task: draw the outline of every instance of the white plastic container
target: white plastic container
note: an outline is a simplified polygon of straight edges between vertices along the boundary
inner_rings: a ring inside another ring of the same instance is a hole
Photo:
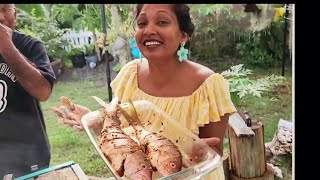
[[[152,124],[144,124],[145,129],[151,132],[159,133],[170,140],[177,145],[179,149],[182,154],[184,167],[183,166],[182,170],[169,176],[162,177],[157,173],[153,173],[153,179],[166,180],[172,179],[179,180],[187,179],[190,180],[196,180],[204,178],[211,172],[215,171],[222,162],[222,158],[211,148],[205,143],[197,136],[187,129],[183,127],[179,126],[175,120],[153,104],[147,101],[133,101],[134,105],[140,119],[140,114],[144,111],[149,111],[145,113],[154,113],[155,118],[158,119],[157,116],[163,116],[161,117],[167,121],[163,124],[160,129],[156,129],[154,125],[155,122]],[[97,151],[108,167],[116,179],[120,180],[125,178],[119,177],[103,154],[97,143],[99,139],[95,139],[91,131],[88,127],[89,121],[89,116],[93,116],[100,113],[98,111],[94,111],[87,114],[81,119],[84,127],[90,139]],[[166,136],[168,132],[173,130],[177,134],[183,134],[183,137],[179,137],[179,141]],[[199,156],[195,157],[193,151],[195,148],[199,150],[200,148],[203,152],[201,157]],[[129,127],[122,130],[130,136],[133,131],[132,127]]]

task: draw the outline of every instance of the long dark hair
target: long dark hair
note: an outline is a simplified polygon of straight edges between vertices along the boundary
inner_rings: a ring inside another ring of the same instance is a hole
[[[171,4],[172,6],[172,10],[174,11],[178,21],[179,27],[179,29],[183,32],[187,33],[189,38],[191,37],[194,31],[195,27],[191,19],[189,11],[191,10],[187,4]],[[144,4],[137,4],[136,9],[135,20],[136,20],[140,13],[142,9]],[[187,49],[189,46],[189,40],[185,45]]]

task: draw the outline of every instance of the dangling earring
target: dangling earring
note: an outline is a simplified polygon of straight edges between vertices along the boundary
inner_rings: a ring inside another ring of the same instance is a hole
[[[139,50],[140,62],[141,64],[142,62],[142,55],[140,51]]]
[[[185,42],[182,42],[181,45],[180,49],[179,50],[178,52],[177,50],[177,54],[179,58],[180,63],[181,62],[188,59],[188,49],[186,49],[184,48],[185,44]]]

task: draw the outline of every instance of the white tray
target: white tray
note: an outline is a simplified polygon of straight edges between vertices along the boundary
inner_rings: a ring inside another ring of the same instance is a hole
[[[209,173],[215,171],[222,162],[222,158],[211,148],[205,143],[197,136],[187,129],[181,126],[170,116],[165,113],[155,105],[147,101],[141,100],[143,101],[134,101],[133,103],[137,111],[139,118],[141,119],[140,115],[142,111],[149,111],[143,114],[152,113],[156,116],[162,116],[167,122],[162,124],[161,129],[156,129],[154,125],[160,122],[146,123],[144,125],[145,129],[150,130],[148,131],[159,133],[169,139],[176,144],[181,152],[183,158],[183,162],[186,166],[182,168],[182,170],[169,176],[162,177],[157,173],[153,173],[153,179],[165,180],[174,179],[184,179],[193,180],[205,178]],[[106,164],[116,179],[123,180],[115,171],[102,152],[98,145],[98,136],[94,135],[94,133],[88,126],[90,120],[89,116],[96,116],[100,111],[93,111],[83,116],[81,120],[83,124],[85,130],[92,143],[100,156]],[[195,146],[193,145],[197,143],[197,147],[202,147],[203,156],[198,158],[198,161],[192,160],[191,162],[189,156],[192,150]],[[166,137],[166,131],[173,131],[178,134],[183,134],[183,140],[178,141],[178,142],[174,139],[170,139],[172,137]],[[126,134],[131,135],[132,127],[127,128],[123,129]]]

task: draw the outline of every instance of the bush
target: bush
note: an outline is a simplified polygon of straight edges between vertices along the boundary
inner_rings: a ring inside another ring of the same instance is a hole
[[[60,59],[64,61],[69,60],[67,57],[68,53],[64,48],[64,46],[70,45],[67,41],[63,39],[63,30],[62,30],[58,28],[58,24],[53,20],[52,21],[49,17],[43,16],[45,17],[40,17],[36,16],[32,11],[30,15],[26,17],[18,18],[17,25],[17,29],[23,33],[30,35],[38,39],[43,42],[46,48],[46,50],[50,59]]]
[[[268,67],[274,67],[280,65],[280,61],[282,63],[283,53],[286,53],[286,57],[288,57],[288,46],[285,50],[283,46],[284,41],[283,36],[284,38],[284,29],[282,21],[277,23],[272,23],[270,27],[258,32],[252,33],[252,36],[248,38],[244,38],[244,40],[236,45],[237,56],[243,61],[253,65],[265,68]]]
[[[285,77],[281,76],[272,75],[262,78],[254,80],[247,77],[248,75],[252,74],[252,70],[247,69],[243,68],[243,64],[238,64],[240,65],[233,66],[229,69],[222,72],[221,75],[222,75],[227,79],[230,84],[230,91],[232,100],[235,104],[237,106],[241,105],[240,104],[240,100],[245,97],[248,96],[261,97],[265,92],[272,91],[276,86],[283,85],[287,83]]]

